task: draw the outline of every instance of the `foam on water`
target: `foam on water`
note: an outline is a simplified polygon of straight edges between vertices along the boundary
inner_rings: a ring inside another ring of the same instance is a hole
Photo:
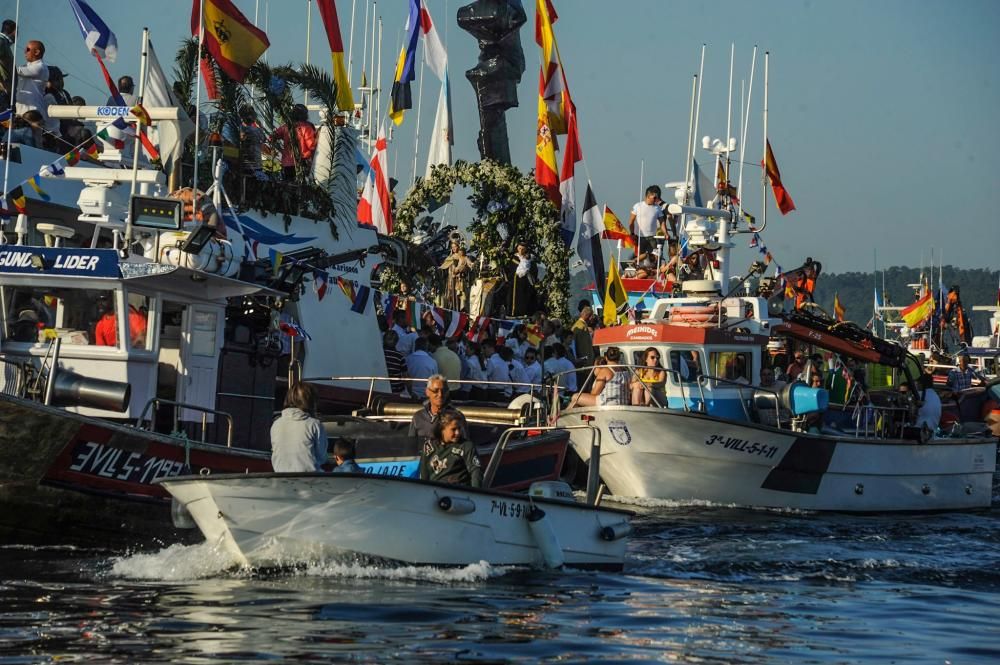
[[[607,495],[602,500],[618,504],[651,509],[712,508],[750,510],[748,511],[796,515],[807,515],[814,514],[814,511],[791,508],[774,508],[745,506],[733,503],[718,503],[705,500],[692,499],[684,500],[662,499],[650,497],[637,497],[621,495]]]
[[[134,553],[112,559],[109,575],[129,579],[172,581],[192,580],[215,576],[231,571],[236,564],[235,560],[220,547],[204,542],[194,545],[172,545],[156,552]]]
[[[456,568],[441,568],[437,567],[387,564],[382,565],[332,561],[310,563],[303,572],[304,575],[320,577],[391,580],[417,580],[443,584],[479,582],[492,578],[503,576],[520,568],[508,566],[494,566],[485,561]]]

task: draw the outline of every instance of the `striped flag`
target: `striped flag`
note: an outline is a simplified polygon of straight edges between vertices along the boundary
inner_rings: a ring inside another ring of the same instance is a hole
[[[35,191],[39,198],[46,202],[51,201],[51,197],[42,189],[40,182],[40,177],[36,174],[27,180],[27,182],[31,188]]]
[[[117,53],[117,43],[116,36],[104,22],[84,0],[70,0],[70,4],[88,49],[92,54],[105,59],[112,63],[116,61]]]
[[[240,83],[245,79],[248,70],[268,48],[270,44],[266,34],[250,22],[230,0],[194,0],[192,8],[191,23],[192,36],[198,37],[200,28],[203,27],[203,39],[205,48],[222,70],[233,80]]]
[[[371,289],[366,285],[359,285],[355,296],[352,303],[351,310],[362,315],[367,307],[368,302]]]
[[[138,103],[130,109],[131,114],[136,117],[140,125],[149,125],[153,123],[148,112],[141,103]]]
[[[314,281],[313,282],[313,288],[317,295],[318,301],[322,301],[326,294],[328,288],[329,276],[324,271],[315,270],[313,274]]]
[[[358,203],[357,214],[359,223],[375,227],[378,232],[388,235],[392,233],[393,225],[390,201],[387,162],[387,143],[384,122],[379,127],[378,136],[375,147],[375,152],[370,163],[371,175],[365,179],[365,183],[361,198]]]
[[[453,311],[445,329],[443,335],[447,339],[453,339],[459,337],[466,329],[469,319],[469,315],[463,312],[457,311]]]
[[[393,315],[397,308],[399,297],[395,295],[385,294],[383,302],[383,312],[385,316],[386,325],[390,328],[393,324]]]
[[[536,24],[535,39],[541,50],[541,85],[540,94],[544,101],[547,117],[547,124],[555,134],[565,134],[568,130],[568,116],[570,103],[564,72],[552,25],[559,19],[550,0],[536,0]]]
[[[331,52],[334,80],[336,84],[337,106],[342,111],[354,111],[354,101],[344,61],[344,51],[336,6],[334,0],[317,0],[317,5],[326,33]]]
[[[389,116],[395,125],[399,126],[403,122],[405,110],[412,108],[411,82],[415,80],[415,56],[418,38],[421,31],[420,25],[421,19],[421,0],[409,0],[409,14],[406,24],[407,39],[401,49],[394,76],[390,99]]]
[[[496,342],[498,346],[503,345],[505,342],[507,337],[511,335],[515,327],[520,322],[511,320],[500,320],[498,323],[498,327],[496,335]]]
[[[492,322],[490,318],[486,316],[479,316],[473,321],[467,334],[467,338],[471,341],[476,342],[481,342],[487,338],[489,334],[490,328]]]
[[[424,58],[427,64],[438,78],[443,82],[445,78],[447,69],[447,55],[438,33],[432,21],[427,6],[420,6],[420,28],[424,44]]]
[[[577,253],[590,272],[596,288],[605,281],[605,270],[601,239],[604,227],[601,211],[596,201],[590,181],[588,179],[584,203],[584,207],[577,244]]]
[[[784,215],[796,209],[793,200],[785,189],[781,181],[780,171],[778,169],[769,140],[766,140],[766,148],[765,159],[762,164],[770,181],[776,204],[780,212]]]
[[[356,294],[354,283],[342,277],[337,277],[337,284],[347,298],[353,302],[355,300]]]
[[[26,198],[22,187],[19,185],[8,192],[7,197],[8,199],[17,211],[22,214],[26,214]]]
[[[935,301],[932,292],[928,291],[924,296],[915,302],[901,310],[900,315],[907,326],[912,329],[920,325],[929,319],[933,315],[935,307]]]
[[[311,336],[301,325],[294,321],[284,321],[279,323],[279,328],[282,332],[291,337],[302,337],[311,340]]]

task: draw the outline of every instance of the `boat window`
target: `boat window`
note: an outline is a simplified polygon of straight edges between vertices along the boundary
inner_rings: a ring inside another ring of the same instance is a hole
[[[147,350],[151,349],[153,335],[150,329],[149,313],[153,304],[153,299],[145,295],[129,292],[128,299],[130,342],[130,346],[134,349]]]
[[[750,383],[752,374],[751,369],[751,354],[744,352],[724,351],[709,353],[710,371],[711,375],[715,377],[741,383]]]
[[[191,353],[194,355],[210,357],[216,355],[217,351],[216,331],[217,327],[217,313],[195,310],[192,329],[191,346]]]
[[[683,382],[697,382],[698,378],[704,374],[702,367],[701,354],[698,350],[687,350],[685,351],[673,350],[670,353],[670,368],[679,374]]]
[[[3,297],[7,339],[18,342],[44,343],[57,337],[61,338],[63,344],[117,347],[117,317],[115,292],[111,290],[37,287],[5,287]]]

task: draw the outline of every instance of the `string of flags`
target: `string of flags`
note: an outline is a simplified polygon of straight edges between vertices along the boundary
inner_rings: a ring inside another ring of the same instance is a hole
[[[749,246],[751,248],[757,248],[759,253],[764,257],[765,266],[769,266],[773,262],[776,268],[776,277],[780,279],[783,285],[786,281],[783,275],[783,269],[774,259],[772,253],[768,250],[759,233],[755,232],[752,235]]]
[[[82,144],[73,148],[50,163],[44,164],[39,168],[37,173],[22,181],[5,193],[4,199],[8,201],[17,213],[26,214],[26,198],[23,186],[28,185],[42,201],[50,201],[51,197],[43,188],[41,182],[42,178],[58,178],[65,177],[65,167],[74,166],[84,159],[95,161],[98,153],[96,146],[92,144],[87,148],[82,150]],[[9,218],[11,210],[0,209],[0,217]]]

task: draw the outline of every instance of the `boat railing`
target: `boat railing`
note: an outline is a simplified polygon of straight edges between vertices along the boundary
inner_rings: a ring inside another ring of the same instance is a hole
[[[330,377],[307,377],[300,380],[309,383],[329,382],[333,381],[342,382],[368,382],[368,393],[365,408],[371,409],[375,393],[375,383],[380,382],[413,384],[418,383],[427,383],[427,378],[374,376],[334,376]],[[522,382],[470,379],[448,380],[449,393],[453,395],[457,392],[454,386],[498,386],[502,388],[510,387],[512,395],[528,394],[539,399],[544,395],[544,385]],[[527,388],[527,391],[518,392],[513,389],[518,387]]]
[[[642,381],[638,373],[641,369],[662,371],[667,375],[673,377],[680,388],[681,398],[684,411],[691,411],[691,406],[688,398],[689,384],[693,382],[685,380],[680,371],[668,368],[616,363],[612,365],[605,364],[601,365],[593,365],[580,367],[573,370],[567,370],[549,375],[548,379],[554,386],[559,385],[561,377],[574,373],[587,371],[588,373],[581,386],[586,385],[592,378],[596,369],[602,367],[607,368],[611,367],[628,370],[632,378],[639,382],[643,389],[650,397],[652,403],[650,406],[656,408],[666,408],[668,404],[662,404],[648,384]],[[704,389],[701,381],[696,381],[701,400],[700,409],[704,410],[705,398]],[[559,393],[555,390],[554,396]]]
[[[600,470],[601,430],[595,426],[590,424],[581,425],[534,427],[512,427],[503,432],[491,456],[483,475],[483,488],[490,488],[500,464],[500,460],[511,438],[516,434],[522,434],[544,432],[558,430],[589,430],[591,438],[586,497],[586,504],[597,507],[600,502]]]
[[[149,419],[151,431],[155,431],[155,425],[160,405],[173,406],[172,432],[179,432],[179,409],[186,409],[201,412],[200,442],[207,443],[208,415],[212,414],[224,418],[227,424],[226,441],[226,447],[232,447],[233,435],[233,419],[230,413],[197,405],[169,400],[157,397],[149,399],[136,421],[135,426],[142,429],[147,414],[152,408],[152,415]]]
[[[869,403],[857,403],[854,407],[851,417],[855,430],[854,435],[860,438],[901,438],[911,411],[908,407],[874,405]]]

